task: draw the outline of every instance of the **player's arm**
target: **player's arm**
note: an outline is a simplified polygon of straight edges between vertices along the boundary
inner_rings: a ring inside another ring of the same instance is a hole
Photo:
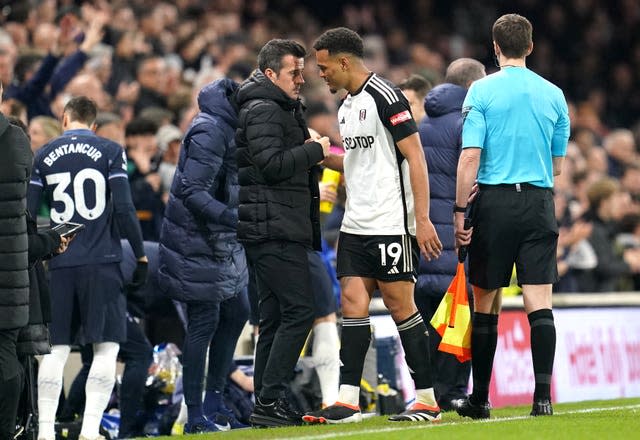
[[[36,220],[40,206],[44,183],[43,182],[38,167],[40,156],[40,154],[36,153],[31,173],[30,181],[27,190],[27,209],[32,218]]]
[[[343,172],[344,170],[344,154],[329,153],[324,159],[321,163],[324,166],[333,170]]]
[[[414,133],[397,142],[398,148],[409,164],[410,181],[413,194],[416,220],[416,237],[419,246],[422,253],[428,260],[439,257],[442,248],[442,244],[439,239],[434,227],[429,218],[429,187],[428,172],[424,152],[421,145],[418,133]]]
[[[127,178],[123,175],[114,177],[109,179],[109,186],[112,194],[115,218],[117,219],[121,236],[129,241],[135,256],[138,261],[147,261],[144,251],[142,234],[134,205],[131,198],[131,192]]]
[[[280,111],[269,103],[261,103],[252,108],[247,115],[245,133],[253,163],[257,166],[268,183],[272,184],[285,180],[302,171],[307,169],[323,160],[324,156],[323,148],[320,142],[314,141],[295,146],[284,145],[284,131],[282,126],[279,122],[274,120],[274,113]]]
[[[111,162],[109,173],[108,183],[111,193],[115,217],[118,223],[121,236],[129,241],[135,256],[138,262],[148,262],[147,258],[144,252],[143,239],[140,225],[136,214],[136,210],[131,197],[131,191],[126,171],[127,170],[126,155],[123,149],[118,145],[114,143],[117,148],[113,149],[114,153]]]

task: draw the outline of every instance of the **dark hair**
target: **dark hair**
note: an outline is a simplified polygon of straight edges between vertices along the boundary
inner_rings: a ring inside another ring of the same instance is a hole
[[[421,75],[417,74],[412,74],[398,85],[401,90],[411,90],[415,92],[419,96],[424,97],[433,86],[432,83],[425,78]]]
[[[94,123],[97,115],[97,105],[93,100],[85,96],[78,96],[70,99],[68,103],[65,106],[63,112],[67,114],[71,121],[76,121],[84,123],[89,126]]]
[[[314,43],[313,47],[316,51],[325,50],[329,51],[329,55],[334,55],[340,53],[346,53],[354,55],[362,59],[364,55],[364,44],[362,38],[354,31],[345,27],[340,27],[325,31]]]
[[[475,59],[469,58],[459,58],[461,59],[454,60],[447,68],[444,82],[454,84],[466,88],[468,88],[472,82],[484,77],[486,74],[484,65]]]
[[[258,55],[258,69],[264,73],[268,67],[269,68],[276,72],[279,72],[282,66],[282,59],[288,55],[292,55],[297,58],[303,58],[306,54],[306,50],[302,45],[293,40],[281,39],[272,39],[263,46]]]
[[[6,117],[9,124],[17,127],[21,129],[29,140],[31,140],[31,138],[28,132],[28,129],[24,122],[16,116],[8,115]]]
[[[148,135],[155,135],[157,131],[158,127],[153,121],[143,118],[138,117],[129,122],[126,126],[125,131],[125,136]]]
[[[532,26],[528,19],[518,14],[506,14],[497,19],[492,28],[492,35],[494,40],[504,55],[509,58],[520,58],[526,55],[527,51],[532,43]]]

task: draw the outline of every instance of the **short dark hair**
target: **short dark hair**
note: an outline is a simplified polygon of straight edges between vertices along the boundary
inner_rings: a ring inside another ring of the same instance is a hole
[[[509,58],[520,58],[526,55],[527,51],[532,43],[532,25],[528,19],[518,14],[505,14],[497,19],[493,26],[492,31],[493,39],[500,48],[503,54]]]
[[[302,58],[306,56],[306,49],[296,41],[287,39],[272,39],[263,46],[258,55],[258,69],[264,73],[268,67],[269,68],[278,73],[282,67],[282,59],[288,55],[292,55],[297,58]]]
[[[85,96],[78,96],[70,99],[64,108],[63,113],[66,113],[72,122],[76,121],[84,123],[89,126],[95,122],[97,114],[97,105],[93,100]]]
[[[135,136],[139,135],[143,136],[147,135],[151,135],[155,136],[157,131],[158,127],[154,122],[148,119],[137,117],[128,123],[125,128],[125,136]]]
[[[412,74],[398,85],[401,90],[412,90],[419,96],[425,97],[429,90],[433,87],[432,83],[421,75],[417,74]]]
[[[465,88],[469,87],[471,83],[486,76],[485,67],[481,62],[471,58],[459,58],[450,63],[447,68],[444,81],[448,83],[454,84]]]
[[[354,55],[362,59],[364,55],[364,44],[362,38],[354,31],[345,27],[340,27],[325,31],[314,43],[313,47],[316,51],[325,50],[329,51],[329,55],[334,55],[340,53],[346,53]]]

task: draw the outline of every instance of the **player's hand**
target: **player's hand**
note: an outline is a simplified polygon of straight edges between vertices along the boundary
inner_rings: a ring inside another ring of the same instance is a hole
[[[332,183],[324,182],[319,182],[320,201],[325,201],[335,203],[337,199],[337,192],[336,185]]]
[[[126,290],[127,294],[131,294],[135,292],[143,286],[146,282],[148,271],[148,260],[144,259],[145,260],[138,260],[136,267],[133,273],[131,281],[126,285]]]
[[[58,248],[57,248],[55,252],[56,254],[60,254],[64,253],[67,249],[69,244],[72,240],[75,235],[67,237],[64,237],[60,236],[60,244]]]
[[[322,147],[323,151],[323,156],[326,157],[330,154],[330,141],[328,137],[324,136],[316,140],[316,142],[320,143]]]
[[[429,261],[432,259],[436,259],[440,256],[443,246],[431,221],[427,220],[426,222],[417,222],[416,238],[418,242],[418,245],[423,256]]]

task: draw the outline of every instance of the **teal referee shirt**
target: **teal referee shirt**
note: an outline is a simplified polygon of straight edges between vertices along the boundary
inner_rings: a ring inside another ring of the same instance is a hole
[[[552,157],[565,157],[570,128],[567,103],[561,89],[525,67],[505,67],[500,71],[474,82],[470,88],[463,103],[464,120],[462,138],[462,148],[477,147],[482,149],[477,180],[482,184],[528,183],[542,187],[553,187]]]

